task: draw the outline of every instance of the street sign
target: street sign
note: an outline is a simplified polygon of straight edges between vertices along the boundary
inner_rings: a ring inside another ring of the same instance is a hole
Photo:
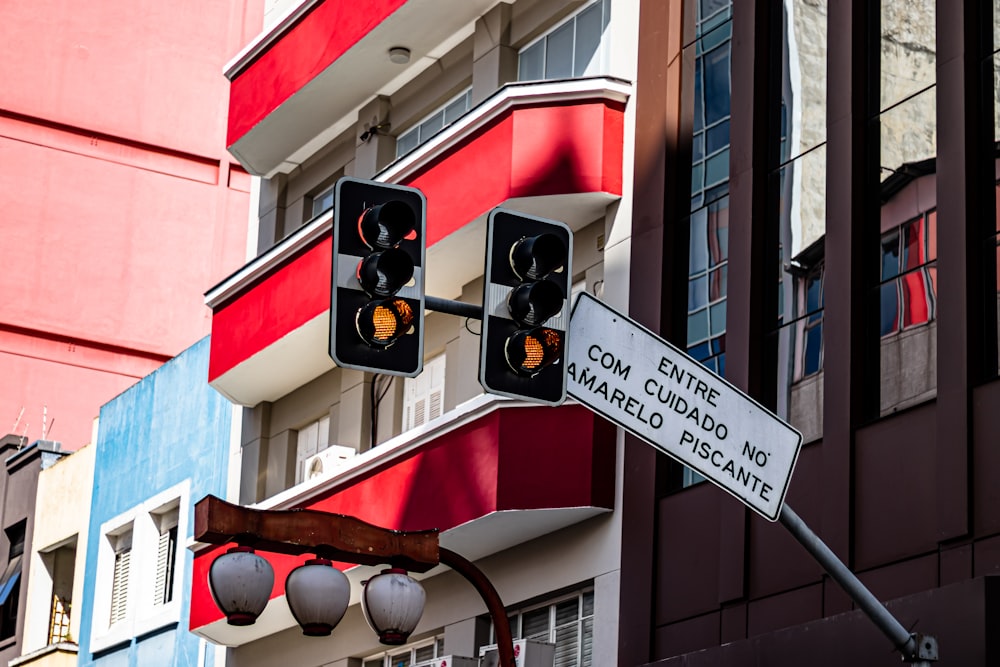
[[[663,339],[584,292],[577,299],[571,314],[567,374],[567,394],[705,477],[772,522],[778,519],[801,445],[802,435],[748,396]]]

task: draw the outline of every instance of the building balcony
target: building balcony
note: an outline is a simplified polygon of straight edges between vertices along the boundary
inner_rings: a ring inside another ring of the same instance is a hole
[[[408,531],[438,528],[442,545],[474,561],[611,510],[614,496],[615,428],[580,405],[568,405],[558,408],[527,406],[483,396],[460,406],[445,418],[436,420],[355,457],[333,477],[301,484],[254,507],[270,509],[306,508],[349,515],[386,528]],[[275,569],[275,585],[269,605],[253,627],[231,628],[212,600],[206,577],[212,561],[226,549],[195,545],[190,624],[194,632],[216,643],[238,646],[296,625],[284,600],[284,578],[304,559],[262,552]],[[376,568],[341,565],[352,582],[352,605],[358,602],[361,581],[375,574]],[[421,577],[431,577],[443,571],[439,566]]]
[[[463,285],[482,275],[486,218],[490,209],[501,206],[563,221],[576,231],[604,215],[608,205],[621,197],[624,108],[631,87],[617,79],[595,78],[507,85],[429,141],[376,176],[377,180],[421,188],[428,200],[426,293],[443,298],[457,298]],[[332,213],[327,211],[209,291],[205,298],[213,313],[209,382],[234,403],[249,406],[277,399],[335,367],[328,356]]]

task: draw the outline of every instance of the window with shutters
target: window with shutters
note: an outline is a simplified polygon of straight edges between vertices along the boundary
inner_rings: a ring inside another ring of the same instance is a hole
[[[325,415],[319,419],[309,423],[297,430],[296,458],[296,475],[295,482],[300,483],[310,477],[308,466],[310,459],[322,451],[328,448],[330,444],[330,415]]]
[[[131,526],[126,530],[116,535],[108,536],[113,545],[114,551],[114,557],[109,624],[113,625],[125,619],[128,614],[130,578],[132,549],[132,533]]]
[[[170,488],[161,491],[119,515],[101,524],[92,608],[86,610],[93,622],[88,649],[92,654],[103,651],[137,636],[142,636],[179,622],[182,613],[180,591],[185,561],[179,554],[180,544],[190,531],[190,481],[186,480]],[[57,619],[64,612],[54,607],[53,618]]]
[[[594,606],[594,593],[591,588],[514,612],[509,617],[513,639],[531,639],[556,644],[554,667],[591,667],[592,661]],[[491,643],[495,643],[495,636],[491,627]]]
[[[177,550],[178,507],[174,506],[163,511],[153,513],[154,522],[159,532],[157,543],[157,553],[153,600],[153,605],[163,605],[172,601],[174,593],[174,578]]]
[[[417,427],[441,415],[443,410],[445,375],[445,355],[443,354],[425,362],[423,372],[415,378],[408,378],[404,381],[403,426],[404,431]]]

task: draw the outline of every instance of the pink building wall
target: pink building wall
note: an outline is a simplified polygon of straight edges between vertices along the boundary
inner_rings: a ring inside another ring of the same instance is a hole
[[[222,73],[225,63],[261,30],[263,0],[198,1],[98,0],[81,4],[67,0],[39,0],[7,4],[0,26],[0,358],[0,433],[10,431],[21,413],[16,433],[40,439],[43,411],[47,412],[48,435],[73,450],[87,443],[100,406],[165,361],[210,332],[210,312],[201,298],[205,290],[244,264],[250,180],[225,151],[229,86]]]

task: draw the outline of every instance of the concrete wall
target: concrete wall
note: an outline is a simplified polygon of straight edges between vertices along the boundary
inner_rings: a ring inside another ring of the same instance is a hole
[[[199,640],[187,632],[190,588],[191,554],[182,547],[192,535],[193,503],[208,493],[225,497],[232,406],[206,384],[209,339],[205,338],[103,407],[95,449],[95,472],[86,557],[86,581],[79,609],[82,616],[80,665],[151,665],[200,664],[199,651],[204,650]],[[151,531],[145,527],[151,512],[179,498],[177,577],[173,602],[156,608],[149,599],[156,557],[140,544]],[[133,524],[132,573],[129,591],[130,609],[126,619],[108,627],[108,603],[111,583],[108,557],[113,566],[114,554],[105,535],[117,526],[116,522]]]
[[[58,0],[43,0],[33,4],[6,7],[0,34],[5,53],[0,66],[5,95],[0,120],[0,205],[3,209],[0,290],[5,296],[0,321],[0,417],[10,425],[24,409],[17,433],[25,427],[29,441],[54,436],[72,450],[88,442],[91,422],[103,404],[210,331],[210,318],[201,300],[204,290],[242,265],[250,179],[225,152],[227,82],[221,73],[224,65],[260,28],[263,0],[222,3],[92,3],[84,7]],[[46,409],[52,433],[42,434],[42,415]]]
[[[58,549],[73,547],[77,557],[70,570],[72,574],[72,600],[78,603],[71,609],[70,624],[70,636],[75,642],[80,636],[80,624],[84,609],[82,605],[86,555],[96,446],[89,445],[62,459],[39,475],[35,512],[37,519],[32,542],[26,549],[31,559],[31,574],[27,583],[28,592],[25,610],[25,625],[22,655],[45,647],[47,643],[53,589],[55,565],[53,555]],[[64,572],[63,563],[58,563],[60,573]]]

